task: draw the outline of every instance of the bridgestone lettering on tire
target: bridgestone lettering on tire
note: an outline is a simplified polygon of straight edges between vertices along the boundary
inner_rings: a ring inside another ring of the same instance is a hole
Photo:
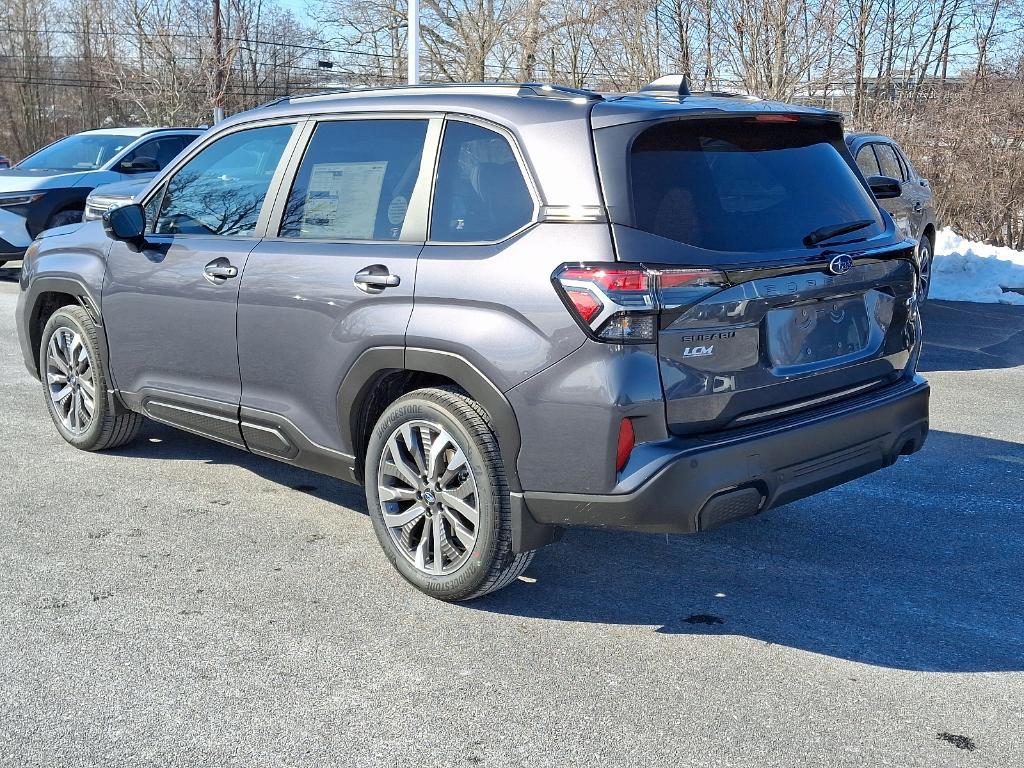
[[[433,388],[414,391],[391,404],[377,422],[368,445],[365,475],[366,502],[378,539],[389,560],[410,583],[435,598],[453,601],[478,597],[509,585],[525,571],[534,553],[512,553],[509,495],[497,441],[485,409],[460,391],[447,388]]]

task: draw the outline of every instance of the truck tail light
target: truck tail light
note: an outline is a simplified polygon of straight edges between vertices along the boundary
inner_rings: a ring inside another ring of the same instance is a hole
[[[719,271],[702,268],[675,268],[657,269],[638,264],[563,264],[553,275],[554,284],[572,314],[595,340],[611,343],[651,343],[657,338],[659,312],[666,309],[678,309],[691,306],[728,285],[727,277]]]

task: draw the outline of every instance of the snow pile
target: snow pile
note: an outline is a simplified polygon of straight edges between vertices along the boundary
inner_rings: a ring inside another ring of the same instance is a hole
[[[938,233],[933,264],[932,283],[928,298],[985,303],[998,303],[1024,305],[1024,252],[1005,247],[997,247],[964,239],[947,227]]]

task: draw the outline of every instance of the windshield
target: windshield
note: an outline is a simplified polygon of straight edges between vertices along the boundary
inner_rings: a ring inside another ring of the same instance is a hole
[[[58,141],[23,160],[17,167],[22,170],[74,170],[89,171],[98,169],[138,137],[109,134],[77,134]]]
[[[792,249],[867,238],[880,233],[884,226],[875,201],[837,149],[826,127],[812,123],[759,123],[752,119],[737,120],[675,121],[654,126],[638,136],[631,149],[631,184],[636,226],[645,231],[707,250],[741,252]],[[830,231],[843,232],[830,238],[820,236]],[[850,223],[860,224],[851,231]]]

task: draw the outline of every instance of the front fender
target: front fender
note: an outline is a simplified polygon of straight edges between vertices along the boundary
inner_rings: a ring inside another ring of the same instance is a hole
[[[30,247],[24,257],[20,280],[21,291],[19,296],[16,317],[18,336],[26,366],[33,376],[39,378],[38,355],[42,327],[41,314],[56,304],[74,303],[84,307],[102,330],[101,302],[102,288],[105,272],[105,256],[111,242],[100,232],[101,239],[80,237],[82,227],[73,239],[70,235],[49,237],[36,240]],[[108,359],[105,332],[97,335],[102,346],[104,365]],[[106,380],[112,382],[109,369]]]

